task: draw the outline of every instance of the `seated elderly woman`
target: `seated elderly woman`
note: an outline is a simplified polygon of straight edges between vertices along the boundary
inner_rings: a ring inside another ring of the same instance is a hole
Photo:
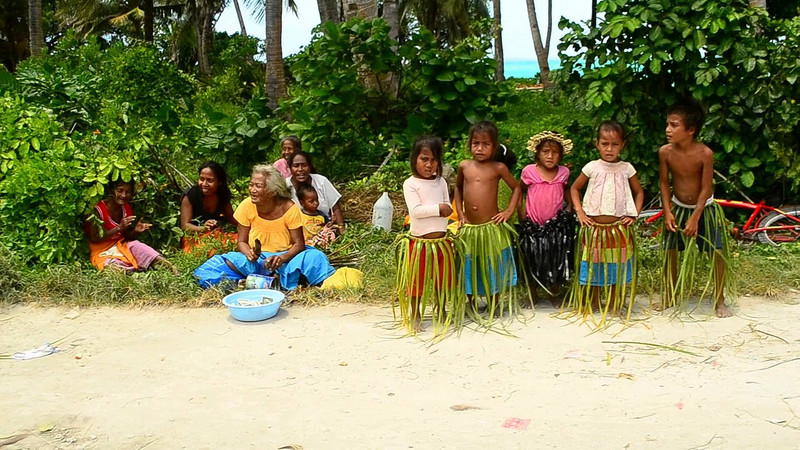
[[[258,165],[253,168],[249,190],[250,196],[237,207],[233,217],[238,221],[238,251],[214,256],[193,271],[201,286],[208,287],[226,280],[238,281],[252,274],[266,275],[277,274],[282,288],[289,290],[295,289],[303,276],[310,285],[318,285],[335,272],[327,258],[321,251],[305,245],[300,211],[297,205],[293,203],[291,195],[281,174],[272,165]]]

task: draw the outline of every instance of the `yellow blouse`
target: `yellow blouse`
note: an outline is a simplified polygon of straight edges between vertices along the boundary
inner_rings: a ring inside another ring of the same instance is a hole
[[[243,226],[250,227],[249,238],[249,244],[253,248],[256,239],[260,239],[262,251],[271,252],[279,252],[287,250],[291,247],[291,242],[289,230],[300,228],[302,224],[300,208],[294,203],[280,218],[272,220],[264,219],[258,216],[256,207],[248,197],[238,206],[233,217]]]

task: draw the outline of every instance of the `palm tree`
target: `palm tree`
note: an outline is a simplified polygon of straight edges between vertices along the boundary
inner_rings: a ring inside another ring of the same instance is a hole
[[[543,45],[538,23],[535,6],[535,0],[526,0],[530,25],[534,44],[534,49],[537,57],[537,61],[540,68],[540,78],[542,83],[546,86],[550,86],[550,72],[548,59],[552,26],[552,0],[548,0],[548,24],[545,44]]]
[[[279,100],[286,97],[287,93],[282,52],[282,41],[281,37],[282,29],[282,0],[265,0],[266,44],[266,85],[268,101],[268,106],[274,109],[278,104]]]
[[[504,58],[502,38],[501,9],[500,0],[493,0],[494,31],[495,37],[494,36],[495,46],[496,74],[496,81],[505,81],[504,70]]]
[[[172,12],[176,10],[176,5],[169,4],[156,7],[153,0],[63,0],[58,3],[57,16],[64,26],[75,29],[80,35],[85,37],[90,34],[102,34],[114,32],[143,39],[152,42],[155,17],[156,11],[166,10]]]
[[[251,8],[257,20],[264,20],[266,25],[266,87],[269,107],[276,108],[279,100],[286,97],[287,92],[282,51],[282,0],[244,0],[245,5]],[[297,15],[297,6],[294,0],[286,0],[286,7]]]
[[[378,7],[377,0],[344,0],[343,4],[344,6],[344,17],[346,21],[352,18],[357,17],[368,20],[378,17]]]
[[[240,6],[238,0],[233,0],[233,2],[237,16],[237,18],[239,22],[242,36],[247,37],[247,33]]]
[[[320,22],[323,23],[330,21],[337,23],[341,22],[341,0],[317,0],[320,18]]]
[[[29,45],[31,57],[39,54],[44,46],[43,24],[42,11],[42,0],[28,0],[28,16],[29,38]]]
[[[383,7],[382,16],[390,27],[389,37],[396,41],[399,39],[400,31],[400,19],[399,0],[383,0]]]
[[[401,3],[402,25],[407,28],[409,23],[416,22],[433,32],[439,42],[443,44],[453,45],[474,32],[470,24],[477,19],[488,18],[489,14],[486,2],[482,0],[406,0]]]

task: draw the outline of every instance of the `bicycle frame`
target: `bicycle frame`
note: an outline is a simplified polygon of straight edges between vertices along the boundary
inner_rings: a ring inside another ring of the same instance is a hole
[[[764,201],[757,203],[729,200],[715,199],[714,201],[723,207],[747,210],[752,210],[752,213],[742,228],[738,231],[745,235],[752,235],[763,231],[786,230],[796,230],[800,223],[800,218],[787,214],[779,209],[766,205]],[[796,223],[796,225],[788,225],[765,227],[757,227],[755,226],[760,218],[771,212],[776,212],[783,215]],[[663,209],[659,213],[645,220],[645,224],[652,224],[654,221],[663,216]]]

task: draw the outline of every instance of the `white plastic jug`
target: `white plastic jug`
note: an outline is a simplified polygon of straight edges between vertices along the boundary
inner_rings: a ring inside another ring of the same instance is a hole
[[[374,228],[381,228],[387,231],[391,231],[391,227],[393,212],[393,205],[388,195],[388,192],[383,192],[382,196],[374,203],[372,222]]]

